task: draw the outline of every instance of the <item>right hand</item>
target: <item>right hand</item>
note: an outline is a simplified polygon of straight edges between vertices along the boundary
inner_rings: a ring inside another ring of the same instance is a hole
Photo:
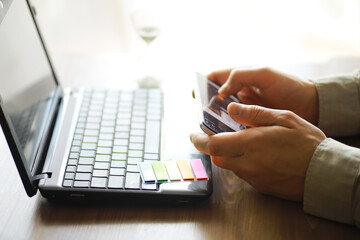
[[[308,81],[303,80],[296,77],[267,68],[239,68],[237,69],[232,69],[217,71],[208,75],[208,78],[213,81],[222,86],[219,90],[219,93],[224,96],[237,95],[241,102],[245,104],[256,105],[275,109],[290,110],[309,122],[315,125],[318,125],[318,97],[315,85]]]

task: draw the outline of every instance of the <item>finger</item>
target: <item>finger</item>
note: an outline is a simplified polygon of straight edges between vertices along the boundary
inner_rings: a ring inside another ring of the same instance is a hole
[[[241,143],[241,139],[238,135],[242,133],[237,132],[235,133],[222,133],[214,135],[208,135],[204,133],[193,133],[189,136],[191,141],[198,150],[209,155],[214,156],[229,156],[229,157],[233,156],[240,157],[243,153],[243,149],[239,148],[239,146]]]
[[[215,71],[207,75],[207,78],[212,81],[221,86],[222,85],[226,82],[232,70],[233,69],[225,69],[223,70]]]
[[[253,68],[241,69],[237,68],[232,70],[226,82],[222,86],[219,90],[219,93],[224,96],[234,95],[239,91],[245,86],[251,87],[255,87],[261,90],[266,88],[271,85],[271,77],[268,77],[273,73],[270,69],[266,68]]]
[[[298,122],[298,116],[293,113],[289,111],[283,110],[276,110],[258,106],[254,105],[246,105],[233,102],[229,104],[228,109],[227,109],[230,116],[233,120],[241,124],[252,127],[265,126],[269,126],[276,125],[291,128],[295,126],[295,122]]]

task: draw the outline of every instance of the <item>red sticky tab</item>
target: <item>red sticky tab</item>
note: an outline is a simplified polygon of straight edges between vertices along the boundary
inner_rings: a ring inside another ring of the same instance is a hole
[[[190,159],[190,163],[197,180],[207,180],[208,178],[208,177],[202,163],[201,159]]]

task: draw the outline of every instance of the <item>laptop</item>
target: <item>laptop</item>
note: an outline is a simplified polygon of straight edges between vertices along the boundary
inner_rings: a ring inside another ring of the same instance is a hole
[[[106,201],[147,203],[152,202],[185,203],[201,200],[210,196],[212,192],[212,179],[211,162],[208,156],[186,146],[190,142],[177,143],[176,151],[166,151],[166,147],[172,144],[171,139],[175,139],[178,130],[174,131],[171,124],[167,124],[167,110],[164,106],[164,93],[159,89],[135,89],[131,90],[111,89],[62,89],[47,52],[36,21],[36,14],[30,2],[23,0],[0,0],[0,123],[28,197],[34,196],[38,189],[42,196],[51,201],[81,201],[102,202]],[[180,127],[182,119],[177,117]],[[166,136],[168,141],[164,144]]]

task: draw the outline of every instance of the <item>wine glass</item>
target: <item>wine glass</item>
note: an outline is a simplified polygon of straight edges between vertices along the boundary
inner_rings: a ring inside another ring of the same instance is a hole
[[[155,59],[150,56],[149,48],[151,43],[157,38],[161,31],[161,13],[160,11],[161,7],[157,1],[149,0],[139,1],[134,7],[131,13],[131,21],[135,29],[139,36],[143,39],[146,44],[146,49],[144,53],[139,59],[139,68],[137,69],[138,75],[137,80],[139,87],[144,88],[158,88],[161,83],[160,77],[156,76],[156,72],[157,66]]]

